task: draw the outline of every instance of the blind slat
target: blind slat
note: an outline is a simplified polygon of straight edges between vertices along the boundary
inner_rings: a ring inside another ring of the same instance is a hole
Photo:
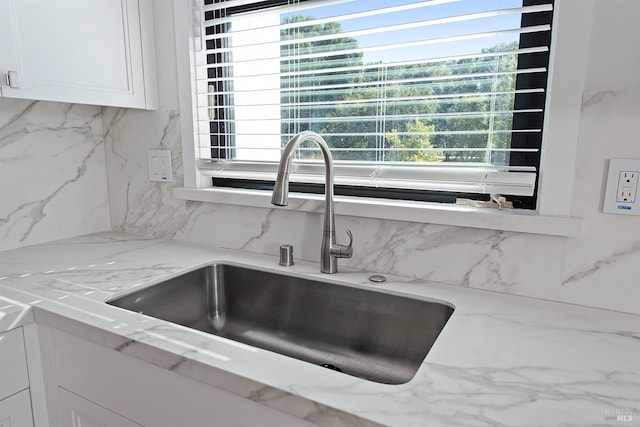
[[[410,29],[430,27],[438,25],[459,23],[472,21],[487,18],[526,13],[532,13],[549,10],[549,5],[542,5],[523,8],[503,9],[479,13],[454,16],[436,19],[406,23],[396,25],[376,26],[376,27],[344,32],[339,34],[341,38],[351,38],[368,35],[399,31]],[[329,40],[336,38],[336,34],[330,32],[329,34],[319,35],[311,37],[292,37],[286,38],[277,42],[259,42],[250,44],[254,46],[272,45],[283,46],[303,42],[310,43]],[[302,28],[317,24],[312,21],[304,21],[293,24],[283,25],[275,27],[279,32],[280,30]],[[231,37],[241,32],[230,31],[222,35],[214,35],[205,37],[205,40],[213,40]],[[355,18],[355,16],[347,15],[328,18],[322,21],[329,22],[333,21],[340,22]],[[213,20],[210,25],[219,25],[218,20]],[[382,9],[374,16],[383,16]],[[257,27],[246,31],[254,31],[261,28]],[[274,27],[261,27],[265,29]],[[238,45],[233,48],[243,47]]]
[[[461,0],[429,0],[425,1],[397,6],[365,11],[364,12],[354,13],[341,16],[349,16],[353,18],[361,18],[371,16],[376,16],[382,13],[391,13],[404,11],[431,6],[438,6],[450,3],[454,3]],[[231,1],[227,1],[227,5],[221,4],[221,3],[204,6],[204,11],[218,11],[236,6],[241,6],[242,4],[234,5],[235,2]],[[310,20],[308,21],[314,25],[326,23],[340,17],[340,15],[327,18]],[[284,28],[290,28],[295,26],[298,24],[293,23],[289,25],[285,24],[277,26]],[[243,4],[248,4],[257,2],[254,0],[243,0]]]
[[[283,77],[302,76],[310,74],[317,74],[334,73],[338,70],[345,72],[360,70],[364,72],[372,70],[391,69],[405,66],[416,65],[425,65],[425,59],[405,61],[400,61],[385,63],[380,63],[358,66],[351,66],[345,67],[342,60],[336,61],[323,61],[323,65],[328,66],[324,68],[301,69],[297,71],[269,73],[261,72],[253,74],[244,74],[240,75],[205,78],[200,78],[196,77],[196,81],[219,82],[234,80],[240,80],[246,78],[276,76]],[[511,55],[515,56],[548,52],[548,46],[539,46],[506,51],[502,51],[465,55],[460,55],[432,58],[427,62],[431,65],[441,63],[449,63],[454,61],[467,60],[478,60],[484,58],[494,57],[498,58],[504,56]],[[233,62],[218,62],[215,66],[230,66],[234,64]],[[200,67],[206,69],[212,65],[205,64]],[[262,61],[262,59],[255,59],[252,61]],[[208,52],[211,53],[216,51],[214,50]],[[250,61],[239,61],[242,62],[252,62]],[[307,65],[311,68],[311,63]]]
[[[546,68],[531,68],[529,69],[499,72],[473,73],[431,77],[392,79],[387,79],[375,81],[354,83],[328,84],[308,85],[310,81],[304,80],[303,85],[291,87],[269,86],[253,89],[226,91],[218,91],[217,94],[236,94],[243,93],[262,92],[266,90],[274,90],[282,93],[295,92],[301,96],[313,93],[317,91],[322,91],[326,95],[327,93],[340,94],[353,92],[353,89],[364,89],[372,87],[390,87],[394,85],[414,84],[414,88],[418,87],[414,83],[423,83],[422,88],[427,88],[429,83],[445,83],[452,80],[452,84],[456,84],[463,80],[468,84],[479,84],[486,80],[492,79],[497,77],[516,76],[520,74],[543,73],[547,72]],[[327,79],[318,78],[310,82],[315,81],[323,84]],[[340,89],[347,88],[347,91],[328,91],[332,89]]]
[[[498,92],[468,93],[462,93],[453,95],[449,94],[423,96],[415,97],[390,97],[385,99],[385,102],[390,103],[398,102],[402,105],[414,105],[425,101],[442,100],[450,100],[456,98],[490,98],[493,96],[508,95],[544,93],[545,89],[539,88],[537,89],[530,89]],[[291,106],[299,109],[312,108],[316,108],[320,109],[327,106],[362,105],[379,103],[381,101],[377,97],[372,99],[360,99],[340,101],[328,101],[324,102],[320,101],[312,102],[288,103],[274,103],[248,104],[260,107],[279,106],[286,107]],[[220,108],[235,109],[232,106],[218,107],[214,108]],[[248,106],[238,102],[235,106]]]
[[[480,130],[458,131],[444,131],[422,132],[396,132],[393,134],[399,136],[422,135],[476,135],[499,134],[509,134],[535,132],[541,132],[541,129],[535,128],[530,129],[502,130]],[[324,137],[344,137],[357,136],[366,137],[385,136],[389,135],[391,131],[385,132],[361,132],[355,133],[343,132],[341,133],[337,132],[325,133]],[[268,133],[264,132],[256,133],[245,132],[241,133],[233,133],[237,136],[280,136],[282,133]],[[211,133],[205,133],[201,135],[217,136],[228,135],[228,133],[220,132],[213,132]],[[365,150],[373,150],[373,148],[362,149]],[[246,144],[243,148],[248,147]]]
[[[482,148],[401,148],[386,147],[374,150],[389,152],[470,152],[468,153],[477,152],[493,151],[496,152],[520,152],[524,153],[531,152],[538,152],[538,149],[523,149],[495,148],[488,149],[484,147]],[[330,151],[335,153],[356,151],[365,152],[370,152],[374,151],[373,149],[361,148],[331,148]],[[281,147],[274,147],[270,148],[266,147],[257,146],[255,147],[243,147],[242,150],[270,150],[281,151]],[[212,146],[200,147],[201,148],[214,149],[224,151],[231,151],[237,149],[232,147],[228,148]],[[300,152],[310,152],[321,153],[317,148],[309,147],[307,148],[301,147],[297,149]]]
[[[344,55],[364,53],[383,50],[392,50],[401,48],[425,46],[437,44],[441,44],[464,41],[468,42],[480,39],[510,35],[518,35],[550,31],[550,25],[540,25],[522,28],[514,28],[453,36],[428,39],[427,40],[411,41],[396,43],[392,43],[362,48],[344,49],[333,51],[325,51],[299,55],[279,56],[265,59],[281,59],[289,61],[319,58],[340,55]],[[208,50],[205,52],[220,54],[231,52],[239,47],[223,47],[213,50]],[[274,42],[270,43],[261,43],[263,48],[271,46],[280,46],[282,42]],[[302,38],[298,43],[305,42]],[[337,38],[335,34],[333,39]]]
[[[422,114],[398,115],[390,114],[386,116],[387,120],[391,121],[413,119],[417,119],[444,120],[452,118],[485,118],[491,115],[495,116],[521,114],[534,114],[544,112],[540,108],[538,109],[510,110],[487,112],[481,112],[475,111],[467,112]],[[365,122],[379,120],[375,117],[369,116],[353,116],[312,118],[276,117],[265,117],[261,115],[259,116],[240,119],[234,121],[241,122],[270,121],[279,123],[282,122],[307,120],[312,121],[316,120],[326,122],[347,122],[360,121]],[[211,118],[207,117],[199,118],[196,120],[209,122]],[[207,107],[211,109],[216,107]]]
[[[259,89],[254,88],[257,76],[224,77],[220,78],[201,79],[200,83],[209,84],[222,83],[222,87],[245,86],[249,88],[236,90],[228,89],[215,92],[219,94],[250,92],[258,90],[277,90],[282,91],[305,90],[317,90],[321,88],[339,88],[343,87],[362,88],[379,85],[388,85],[414,83],[445,83],[450,82],[454,84],[464,80],[468,83],[475,80],[479,82],[496,77],[516,77],[523,74],[544,73],[548,71],[546,67],[538,67],[524,69],[504,71],[485,71],[481,72],[453,74],[449,75],[407,78],[401,71],[394,71],[388,72],[384,69],[379,70],[380,75],[386,73],[387,77],[376,80],[372,78],[367,82],[367,78],[374,77],[374,73],[363,74],[345,73],[340,76],[333,76],[330,72],[326,72],[327,76],[315,75],[308,77],[289,74],[279,82],[287,84],[284,86],[274,81],[266,83]],[[342,72],[341,68],[336,68],[333,73]],[[489,68],[492,64],[481,64]],[[297,83],[301,86],[292,86]]]
[[[508,15],[517,15],[542,12],[552,10],[551,5],[543,4],[532,6],[501,9],[469,14],[460,15],[414,22],[400,25],[378,26],[361,30],[341,33],[342,37],[353,37],[378,33],[446,24],[452,24]],[[392,13],[425,7],[439,5],[434,1],[409,4],[395,7],[385,8],[343,15],[335,15],[320,19],[314,19],[277,25],[256,26],[250,29],[245,29],[236,31],[232,30],[222,34],[214,34],[206,36],[204,40],[216,40],[250,31],[265,29],[274,29],[279,31],[297,29],[332,22],[340,22],[367,17],[377,17]],[[232,17],[226,16],[206,21],[205,25],[209,27],[234,22]],[[317,41],[328,40],[336,36],[334,34],[303,38],[307,41]],[[292,39],[286,39],[279,42],[279,44],[289,44]],[[263,44],[259,41],[256,45]]]
[[[458,93],[454,95],[448,94],[408,97],[388,97],[383,100],[389,103],[397,101],[422,101],[443,99],[476,97],[479,98],[485,97],[489,98],[496,95],[525,94],[541,93],[545,90],[541,88],[529,89],[509,91],[475,93]],[[336,102],[332,101],[323,101],[292,103],[284,102],[278,105],[287,106],[291,105],[300,106],[320,106],[329,104],[334,105],[363,104],[379,102],[381,101],[378,99],[355,99]]]

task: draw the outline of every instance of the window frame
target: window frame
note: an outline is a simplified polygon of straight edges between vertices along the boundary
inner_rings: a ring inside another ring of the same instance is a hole
[[[359,203],[351,197],[336,197],[336,213],[341,214],[341,203],[345,205],[344,214],[376,218],[383,218],[528,232],[557,235],[579,235],[580,219],[570,217],[571,197],[582,93],[584,86],[592,16],[593,0],[557,0],[554,9],[548,91],[545,114],[545,131],[543,137],[538,188],[538,201],[536,210],[525,213],[505,210],[489,213],[473,208],[452,206],[435,203],[392,201],[363,198]],[[201,42],[194,31],[195,19],[188,0],[174,0],[179,96],[181,112],[182,141],[184,173],[184,188],[174,188],[174,196],[180,199],[204,201],[250,206],[269,207],[266,190],[212,189],[209,177],[200,175],[196,167],[194,131],[192,122],[191,81],[194,59],[193,53]],[[301,207],[305,200],[318,199],[314,195],[297,194],[292,197],[301,201],[300,206],[294,202],[290,208],[305,211],[318,211],[317,207]],[[384,213],[389,206],[393,206],[393,214]],[[440,210],[448,215],[431,215]],[[359,204],[367,209],[358,209]]]
[[[531,196],[511,192],[492,189],[475,192],[469,189],[465,192],[441,189],[424,189],[395,187],[376,184],[360,185],[340,184],[339,165],[335,170],[336,178],[335,193],[339,195],[425,202],[454,203],[459,198],[489,201],[492,193],[499,193],[507,197],[516,209],[535,210],[536,204],[542,137],[541,133],[515,132],[511,134],[510,147],[536,151],[510,152],[508,167],[534,167],[535,174]],[[209,123],[211,150],[211,159],[234,161],[235,149],[234,135],[229,137],[223,133],[234,134],[233,111],[233,95],[217,95],[217,93],[233,93],[233,83],[229,81],[217,81],[215,91],[216,115]],[[516,74],[515,90],[524,90],[532,88],[545,89],[542,93],[519,92],[514,95],[514,109],[523,111],[532,108],[539,108],[545,104],[548,70],[549,51],[517,56],[517,69],[544,68],[547,72],[521,73]],[[207,35],[226,33],[226,26],[207,24],[209,20],[225,17],[229,18],[246,12],[278,10],[290,4],[287,0],[277,0],[268,2],[249,3],[228,8],[205,12],[203,26]],[[252,179],[248,172],[245,177],[212,176],[212,186],[222,188],[271,189],[275,181],[264,178],[260,180]],[[543,129],[543,113],[512,114],[513,130]],[[519,48],[550,46],[551,31],[535,32],[523,32],[519,38]],[[521,20],[521,28],[552,24],[552,12],[542,11],[523,14]],[[220,57],[226,54],[215,54],[207,53],[208,78],[224,77],[229,67],[221,67],[217,64],[228,62]],[[292,183],[291,190],[306,193],[321,193],[325,185],[314,181]],[[522,0],[522,7],[553,4],[554,0]],[[215,0],[202,0],[205,5],[219,3]],[[221,47],[220,43],[227,38],[216,39],[216,47]],[[298,0],[298,2],[306,2],[311,0]],[[241,164],[244,159],[237,159]],[[465,164],[459,164],[463,169]],[[442,166],[448,165],[443,161]]]

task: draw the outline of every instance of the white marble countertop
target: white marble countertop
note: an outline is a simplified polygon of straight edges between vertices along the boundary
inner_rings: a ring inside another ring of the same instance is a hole
[[[366,280],[371,272],[347,271],[330,276],[320,274],[317,263],[298,262],[292,267],[278,267],[276,257],[215,249],[174,241],[153,239],[121,233],[105,233],[0,252],[0,332],[34,320],[80,336],[132,356],[323,426],[365,425],[419,426],[640,425],[640,316],[588,308],[389,276],[386,283],[373,285]],[[112,296],[214,261],[225,261],[294,274],[313,276],[352,286],[363,286],[420,298],[446,300],[457,308],[412,381],[401,385],[379,384],[334,372],[321,367],[109,306],[103,302]],[[617,411],[632,411],[632,422],[620,422],[610,416]]]

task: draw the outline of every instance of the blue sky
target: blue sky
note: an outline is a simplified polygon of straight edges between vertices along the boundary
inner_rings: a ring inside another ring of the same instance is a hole
[[[521,7],[523,0],[461,0],[456,2],[371,17],[341,21],[343,31],[352,31],[365,28],[377,28],[403,22],[413,22],[495,9]],[[518,28],[520,23],[520,16],[515,14],[504,17],[469,21],[463,23],[433,26],[403,31],[396,34],[387,32],[371,35],[357,37],[360,47],[414,40],[424,38],[428,39],[452,35],[489,31],[496,28]],[[518,39],[513,37],[509,39],[484,39],[454,43],[436,47],[431,46],[411,49],[395,49],[366,53],[364,59],[365,63],[383,61],[410,60],[417,52],[422,58],[455,55],[478,52],[484,47],[488,47],[500,42],[506,42]],[[303,14],[317,18],[393,6],[404,3],[402,0],[369,0],[365,1],[348,1],[327,6],[294,12],[294,14]]]

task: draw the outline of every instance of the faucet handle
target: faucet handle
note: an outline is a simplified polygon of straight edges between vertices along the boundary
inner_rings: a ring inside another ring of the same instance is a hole
[[[351,231],[347,230],[346,232],[349,238],[349,243],[346,245],[341,245],[337,244],[333,245],[330,249],[330,253],[332,257],[339,258],[351,258],[353,253],[352,245],[353,243],[353,235]]]

